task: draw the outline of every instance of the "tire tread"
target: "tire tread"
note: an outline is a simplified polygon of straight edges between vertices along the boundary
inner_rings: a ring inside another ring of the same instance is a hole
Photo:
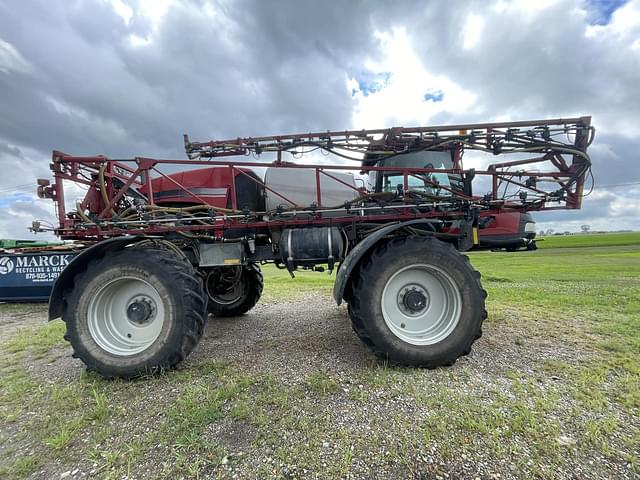
[[[178,342],[172,343],[168,342],[162,350],[161,358],[152,365],[146,365],[142,368],[132,368],[131,371],[122,372],[118,369],[113,370],[99,366],[95,359],[88,354],[86,348],[79,348],[78,339],[69,327],[69,322],[73,313],[71,305],[77,305],[79,297],[74,288],[86,284],[88,279],[100,271],[102,262],[107,258],[112,262],[121,257],[128,256],[131,249],[125,249],[111,253],[106,257],[95,259],[89,262],[85,270],[79,273],[74,277],[73,288],[66,292],[64,296],[64,306],[62,318],[68,326],[63,338],[70,343],[73,349],[72,358],[78,358],[84,362],[88,371],[93,371],[107,378],[118,377],[128,379],[172,370],[190,354],[199,342],[203,335],[206,321],[206,307],[203,283],[191,263],[176,256],[171,250],[154,247],[136,248],[137,255],[144,255],[148,261],[163,265],[170,276],[182,285],[181,294],[183,305],[182,331]]]
[[[248,276],[248,290],[240,302],[229,305],[221,305],[209,300],[208,305],[208,311],[215,317],[229,317],[238,316],[246,313],[252,309],[258,302],[262,293],[264,285],[264,279],[260,267],[256,264],[250,263],[244,267],[243,274]]]
[[[488,316],[485,304],[487,293],[481,285],[481,274],[473,268],[468,256],[460,254],[452,244],[443,242],[431,237],[402,236],[391,239],[378,245],[353,273],[351,288],[352,292],[348,309],[351,320],[352,328],[361,341],[379,358],[391,365],[405,365],[423,368],[435,368],[441,366],[452,366],[460,356],[468,355],[471,351],[472,344],[482,336],[482,325]],[[461,348],[461,353],[436,363],[428,361],[418,362],[414,361],[408,362],[403,359],[391,357],[375,339],[375,336],[368,329],[362,313],[361,295],[368,281],[375,273],[376,265],[385,257],[393,252],[401,252],[405,246],[416,238],[419,238],[425,242],[425,248],[438,250],[444,255],[458,255],[462,256],[467,267],[471,272],[475,282],[475,288],[480,292],[481,304],[475,307],[481,309],[480,319],[477,323],[476,331],[469,342]]]

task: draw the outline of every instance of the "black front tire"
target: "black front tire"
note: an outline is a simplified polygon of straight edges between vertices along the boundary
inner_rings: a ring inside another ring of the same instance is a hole
[[[348,309],[354,330],[363,343],[379,357],[393,364],[430,368],[452,365],[459,357],[470,353],[472,344],[482,335],[482,324],[487,316],[485,305],[486,292],[482,289],[479,273],[472,268],[467,257],[459,253],[452,245],[427,237],[399,237],[378,245],[354,274]],[[435,340],[430,344],[413,344],[394,333],[385,319],[383,308],[383,296],[385,287],[395,274],[419,264],[429,266],[445,271],[452,285],[459,293],[459,314],[457,322],[450,332],[443,333],[444,338]]]
[[[73,287],[65,296],[65,304],[62,317],[67,327],[65,338],[73,347],[73,356],[82,360],[88,369],[108,378],[118,377],[132,378],[173,369],[191,353],[203,335],[206,319],[206,305],[202,281],[190,263],[169,250],[154,248],[126,248],[90,262],[86,269],[75,277]],[[153,308],[155,315],[149,315],[148,322],[159,322],[157,337],[141,351],[137,351],[135,345],[126,343],[127,330],[135,333],[141,324],[133,324],[126,307],[136,300],[135,285],[142,285],[140,291],[155,292],[157,303]],[[105,285],[114,285],[114,300],[104,296]],[[124,280],[130,281],[125,292],[119,293],[118,286]],[[113,334],[113,324],[120,324],[120,330]],[[131,349],[132,354],[126,351],[128,345]],[[132,300],[125,300],[133,295]]]
[[[242,267],[219,267],[215,272],[213,268],[204,272],[205,276],[205,285],[208,301],[208,312],[217,317],[229,317],[238,316],[244,314],[253,308],[258,302],[262,294],[264,282],[262,273],[258,265],[252,263]],[[228,289],[238,291],[231,295],[218,292],[216,283],[220,280],[217,274],[223,269],[230,269],[237,268],[241,269],[237,281]]]

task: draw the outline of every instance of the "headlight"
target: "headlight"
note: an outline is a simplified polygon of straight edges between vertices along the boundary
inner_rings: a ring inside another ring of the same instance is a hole
[[[524,231],[526,233],[535,233],[536,231],[536,226],[535,222],[528,222],[525,224]]]

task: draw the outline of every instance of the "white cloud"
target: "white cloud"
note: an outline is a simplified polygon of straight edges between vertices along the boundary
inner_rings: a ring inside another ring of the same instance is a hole
[[[609,211],[612,216],[634,219],[636,224],[640,224],[640,200],[640,188],[637,187],[628,189],[624,195],[615,195],[615,200],[612,201],[609,206]]]
[[[109,0],[116,13],[122,18],[126,25],[129,25],[131,18],[133,15],[133,10],[130,5],[126,4],[123,0]]]
[[[463,30],[463,48],[468,49],[474,48],[478,43],[484,30],[485,24],[484,18],[476,14],[468,14]]]
[[[123,5],[127,9],[124,15],[125,21],[128,24],[132,15],[137,15],[143,17],[149,21],[151,25],[150,31],[145,37],[134,33],[128,35],[129,44],[133,47],[147,46],[151,43],[161,24],[168,12],[171,5],[175,3],[173,0],[141,0],[137,4],[134,11],[128,4]],[[123,7],[121,6],[115,6],[118,4],[123,4],[123,0],[113,0],[114,7],[119,14]]]
[[[427,124],[434,115],[449,111],[456,112],[473,110],[476,97],[473,93],[462,88],[443,75],[436,75],[428,71],[414,51],[412,43],[404,28],[395,28],[388,32],[375,32],[380,45],[380,58],[366,60],[365,65],[371,72],[388,72],[392,73],[384,88],[365,96],[362,92],[355,92],[352,124],[353,128],[375,128],[394,125],[411,126],[411,124]],[[438,101],[427,101],[424,96],[430,92],[438,92],[443,98]],[[350,91],[358,86],[357,81],[351,77],[347,82],[347,87]]]
[[[20,53],[12,44],[1,39],[0,40],[0,72],[7,73],[12,72],[25,73],[29,73],[32,71],[33,67]]]
[[[585,35],[589,37],[598,37],[608,35],[614,35],[623,38],[629,38],[632,40],[637,37],[640,30],[640,1],[633,0],[626,3],[612,13],[610,21],[605,25],[595,24],[597,25],[588,25],[585,30]]]

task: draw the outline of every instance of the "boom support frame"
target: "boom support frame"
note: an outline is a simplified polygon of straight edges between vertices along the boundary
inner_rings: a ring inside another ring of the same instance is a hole
[[[51,165],[54,181],[51,186],[39,182],[41,196],[53,199],[56,205],[59,224],[54,233],[65,239],[93,240],[122,235],[163,235],[175,233],[221,239],[227,229],[381,222],[427,218],[450,221],[469,217],[469,212],[480,210],[498,212],[504,209],[530,211],[580,208],[586,179],[592,164],[586,150],[593,140],[594,132],[590,117],[575,118],[513,122],[482,123],[444,126],[320,132],[201,142],[193,142],[185,135],[186,159],[167,160],[138,157],[127,159],[111,159],[104,156],[73,156],[54,150]],[[235,181],[229,183],[231,208],[213,207],[198,194],[160,169],[167,166],[204,167],[218,166],[229,169],[231,179],[243,174],[283,201],[281,209],[261,212],[242,210],[238,203]],[[336,206],[326,206],[323,201],[320,179],[324,177],[353,188],[335,176],[334,171],[403,175],[403,187],[391,194],[368,193],[361,189],[357,200]],[[260,179],[247,173],[247,169],[264,167],[314,170],[316,201],[311,205],[298,205]],[[408,168],[379,166],[379,160],[418,151],[451,151],[452,168]],[[168,208],[155,204],[152,179],[166,177],[193,202],[189,208]],[[464,169],[462,159],[464,151],[479,151],[495,155],[526,154],[534,157],[494,163],[483,170]],[[456,176],[469,183],[484,176],[489,191],[483,195],[471,195],[435,180],[436,173]],[[315,150],[334,155],[353,163],[321,164],[302,164],[283,161],[283,153],[301,155]],[[76,204],[76,210],[67,211],[64,198],[69,195],[65,188],[70,182],[88,188],[85,198]],[[437,191],[438,195],[422,196],[410,190],[410,178],[422,179]],[[221,157],[253,155],[257,157],[270,152],[276,155],[275,161],[224,161]]]

